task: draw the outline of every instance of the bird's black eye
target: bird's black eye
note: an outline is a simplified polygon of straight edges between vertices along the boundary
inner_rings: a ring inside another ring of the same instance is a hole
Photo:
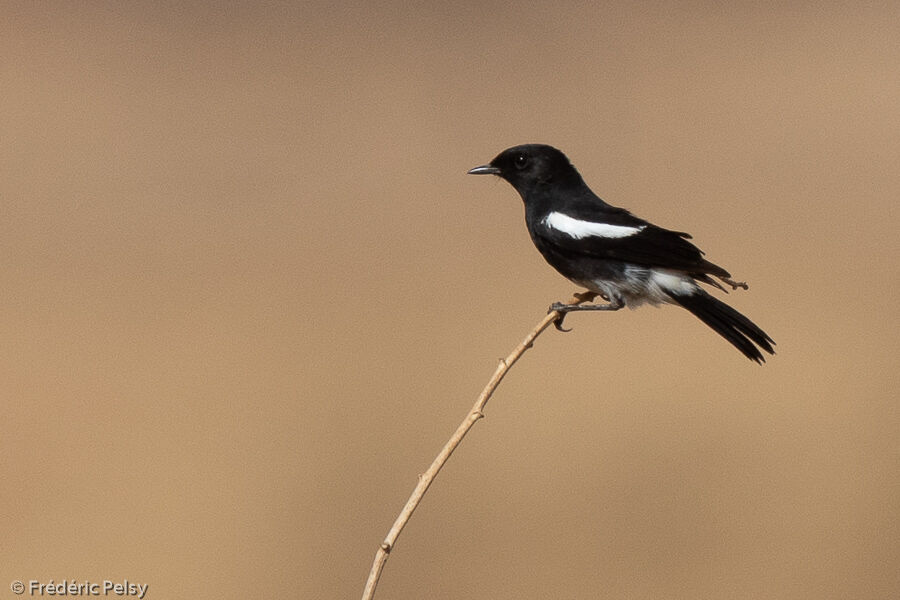
[[[528,166],[529,162],[529,157],[525,154],[517,154],[514,158],[514,164],[516,168],[521,170]]]

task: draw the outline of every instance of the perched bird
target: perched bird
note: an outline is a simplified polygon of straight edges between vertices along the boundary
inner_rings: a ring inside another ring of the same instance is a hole
[[[731,343],[748,358],[761,364],[765,361],[760,349],[774,355],[772,338],[742,314],[709,294],[697,284],[703,283],[725,290],[714,278],[731,286],[747,288],[746,284],[732,281],[727,271],[703,258],[703,252],[690,242],[690,234],[663,229],[633,215],[627,210],[609,205],[592,192],[566,156],[549,145],[529,144],[508,148],[486,165],[473,168],[467,173],[497,175],[511,184],[521,196],[525,207],[526,226],[534,243],[547,262],[565,277],[606,300],[607,304],[553,304],[549,310],[561,312],[557,327],[568,312],[587,310],[617,310],[625,306],[633,308],[642,304],[677,304],[687,309]]]

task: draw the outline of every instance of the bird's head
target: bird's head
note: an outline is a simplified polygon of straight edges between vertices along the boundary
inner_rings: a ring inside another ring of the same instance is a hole
[[[513,147],[503,151],[489,163],[469,170],[467,174],[491,174],[499,176],[509,182],[524,198],[526,193],[534,191],[551,182],[560,185],[581,182],[581,177],[564,154],[552,146],[540,144],[527,144]]]

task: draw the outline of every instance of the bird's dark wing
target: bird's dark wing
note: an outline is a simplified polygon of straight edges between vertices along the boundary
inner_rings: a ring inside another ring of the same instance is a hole
[[[703,258],[703,252],[688,240],[691,236],[687,233],[674,231],[658,227],[633,215],[626,210],[605,205],[570,203],[566,207],[548,213],[535,224],[535,234],[541,241],[567,253],[630,263],[652,267],[675,269],[692,273],[729,277],[728,272]]]

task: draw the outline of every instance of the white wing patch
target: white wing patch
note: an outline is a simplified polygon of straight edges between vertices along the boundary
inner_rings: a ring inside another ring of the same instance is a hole
[[[544,218],[544,223],[549,227],[565,234],[575,239],[581,239],[586,237],[623,238],[633,235],[643,230],[645,226],[638,227],[615,225],[579,220],[559,212],[552,212]]]

